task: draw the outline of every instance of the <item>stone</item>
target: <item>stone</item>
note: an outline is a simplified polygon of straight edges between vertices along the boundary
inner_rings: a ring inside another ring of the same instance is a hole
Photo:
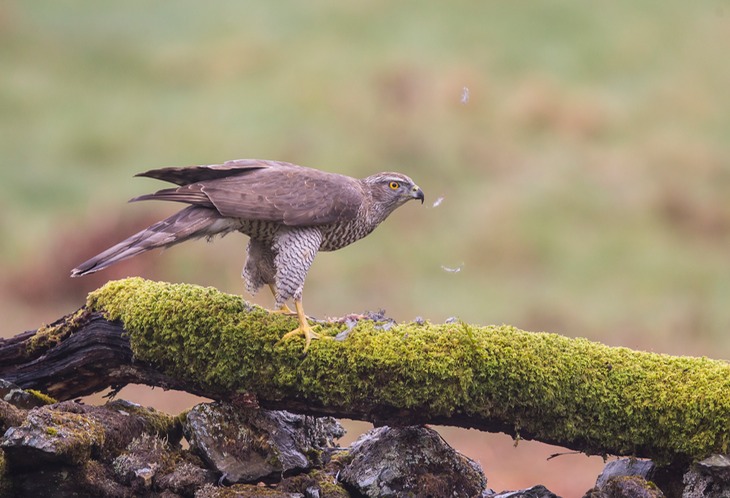
[[[553,493],[543,485],[537,485],[532,487],[515,491],[505,491],[498,493],[493,493],[485,494],[483,498],[560,498],[559,496]]]
[[[152,490],[157,491],[168,491],[177,495],[193,496],[196,490],[206,484],[215,482],[215,476],[213,472],[204,468],[192,459],[184,460],[181,452],[173,451],[166,442],[155,436],[143,433],[140,437],[133,440],[124,451],[113,461],[112,467],[117,481],[128,487],[137,495],[142,495]]]
[[[188,412],[183,429],[192,449],[211,467],[221,474],[223,481],[230,483],[243,483],[260,481],[277,482],[285,475],[300,472],[325,463],[328,458],[328,451],[334,447],[334,439],[343,435],[344,431],[335,419],[328,417],[320,418],[294,414],[283,411],[275,411],[252,408],[240,408],[224,403],[199,404]]]
[[[26,411],[18,408],[12,404],[2,400],[0,400],[0,435],[5,433],[6,430],[10,427],[21,425],[26,415]]]
[[[369,497],[402,496],[480,496],[485,489],[487,480],[481,469],[475,462],[460,454],[448,445],[436,431],[425,426],[395,427],[384,426],[372,430],[360,437],[350,448],[348,462],[339,474],[339,479],[350,491]]]
[[[625,476],[638,476],[648,480],[652,479],[655,469],[655,464],[650,460],[643,460],[632,458],[623,458],[608,462],[605,466],[602,472],[597,479],[595,487],[600,488],[607,484],[611,478]]]
[[[31,472],[24,472],[14,473],[13,484],[14,497],[46,497],[61,498],[94,497],[119,498],[132,498],[136,496],[128,489],[113,480],[105,466],[94,460],[89,460],[83,464],[74,466],[58,465],[43,466]]]
[[[713,455],[693,465],[683,477],[684,490],[681,498],[730,498],[730,458],[726,455]]]
[[[195,493],[194,498],[307,498],[303,494],[297,493],[292,493],[260,486],[248,484],[236,484],[224,488],[207,485],[200,489]]]
[[[155,437],[144,434],[137,438],[128,445],[127,449],[114,459],[112,467],[117,481],[133,489],[136,493],[141,494],[151,490],[153,478],[160,468],[168,467],[172,458],[170,452],[162,441]]]
[[[730,483],[730,457],[727,455],[722,455],[716,454],[696,463],[696,468],[700,471],[707,474],[712,475],[722,482],[726,483]]]
[[[0,446],[4,451],[9,462],[14,469],[33,468],[47,464],[59,464],[76,465],[88,459],[92,453],[99,450],[104,440],[104,431],[102,425],[90,418],[82,415],[42,407],[31,410],[21,425],[9,428],[0,441]]]
[[[87,459],[93,454],[95,458],[106,461],[114,458],[135,438],[143,433],[158,434],[165,437],[171,444],[177,444],[181,436],[181,426],[172,417],[154,410],[120,400],[99,407],[68,401],[29,410],[22,424],[8,429],[0,441],[0,447],[4,448],[13,467],[37,466],[39,462],[75,465]]]
[[[38,392],[24,390],[12,383],[3,379],[0,379],[0,400],[4,401],[22,409],[29,409],[46,405],[52,400],[46,396],[35,394]]]
[[[335,479],[343,466],[336,455],[331,462],[326,465],[323,469],[315,469],[308,472],[285,478],[276,486],[278,490],[285,492],[303,495],[306,498],[350,498],[350,493]]]
[[[671,473],[668,468],[659,468],[650,460],[644,460],[633,458],[622,458],[607,463],[597,479],[595,487],[585,493],[584,498],[618,498],[635,496],[639,498],[656,498],[665,496],[664,492],[653,481],[661,479],[665,485],[671,488],[671,483],[669,478]]]
[[[588,491],[583,498],[664,498],[665,496],[661,490],[652,482],[648,481],[642,477],[637,475],[619,475],[608,478],[601,487],[596,487]]]
[[[143,434],[154,435],[164,439],[169,447],[178,447],[182,436],[182,423],[177,419],[157,410],[121,399],[112,401],[101,406],[94,406],[72,403],[76,408],[100,422],[104,426],[106,442],[104,446],[105,456],[114,457],[123,449],[129,445],[133,439],[138,438]]]
[[[216,482],[216,477],[214,472],[199,465],[187,461],[183,461],[175,466],[170,473],[161,475],[157,481],[159,488],[183,496],[193,496],[196,490],[207,484]]]

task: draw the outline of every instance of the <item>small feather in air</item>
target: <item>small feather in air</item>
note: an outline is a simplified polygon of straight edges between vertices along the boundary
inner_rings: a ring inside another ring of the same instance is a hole
[[[469,89],[465,86],[466,87],[463,87],[460,101],[463,105],[464,104],[468,103],[470,95]]]
[[[448,267],[444,265],[441,265],[441,268],[445,271],[449,273],[456,273],[460,272],[463,268],[464,267],[464,263],[462,263],[456,267]]]
[[[432,208],[433,207],[437,207],[443,202],[444,198],[443,196],[439,197],[433,202]]]

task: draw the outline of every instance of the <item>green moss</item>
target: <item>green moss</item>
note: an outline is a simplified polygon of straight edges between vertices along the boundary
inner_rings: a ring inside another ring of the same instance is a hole
[[[290,494],[270,487],[247,484],[237,484],[227,487],[218,487],[208,484],[195,493],[196,498],[290,498]]]
[[[490,421],[489,427],[534,439],[582,448],[588,452],[646,456],[662,462],[694,458],[730,451],[730,365],[705,358],[676,357],[609,347],[583,339],[571,339],[555,334],[525,332],[509,326],[474,326],[466,324],[402,324],[385,331],[366,321],[359,323],[344,341],[316,340],[304,356],[302,340],[278,341],[284,333],[296,327],[296,319],[249,306],[239,297],[192,285],[158,283],[135,278],[112,282],[89,295],[88,308],[102,311],[109,320],[122,320],[136,357],[157,366],[168,374],[196,383],[215,396],[228,397],[234,392],[253,392],[266,401],[292,396],[316,406],[346,407],[364,412],[371,408],[406,409],[423,415],[424,421],[464,417]],[[321,333],[333,335],[342,327],[323,325]]]
[[[275,346],[282,332],[296,328],[296,321],[290,317],[269,313],[261,308],[248,306],[239,296],[225,295],[214,289],[182,284],[168,284],[151,282],[138,278],[111,282],[89,295],[88,304],[90,309],[102,311],[107,319],[122,321],[130,336],[130,342],[136,357],[162,367],[167,373],[196,379],[216,392],[240,388],[241,379],[272,376],[275,365],[262,371],[259,359],[275,357]]]
[[[36,390],[31,389],[27,389],[26,392],[33,396],[37,400],[44,405],[48,405],[57,403],[57,400],[50,396],[46,394]]]
[[[318,469],[312,469],[307,472],[285,478],[276,488],[281,491],[292,494],[308,496],[307,488],[319,488],[321,498],[347,498],[351,496],[343,486],[339,485],[336,477],[336,472],[333,473]]]
[[[339,485],[337,480],[334,476],[318,470],[315,470],[310,472],[311,477],[315,479],[320,489],[322,498],[349,498],[351,495],[343,486]]]
[[[341,468],[348,465],[352,462],[354,458],[349,450],[350,449],[341,449],[341,450],[334,452],[331,458],[331,463]]]
[[[58,429],[54,427],[47,427],[46,430],[46,434],[53,436],[59,435],[58,434]]]
[[[10,479],[9,473],[7,470],[7,465],[4,451],[0,447],[0,497],[12,496],[12,483]]]
[[[57,345],[81,325],[85,322],[88,317],[88,309],[82,308],[77,311],[59,320],[53,324],[41,326],[29,341],[26,352],[29,356],[51,348]]]

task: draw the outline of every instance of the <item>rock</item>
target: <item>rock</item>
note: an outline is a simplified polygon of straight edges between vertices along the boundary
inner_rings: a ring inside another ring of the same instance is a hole
[[[485,494],[483,498],[561,498],[553,493],[543,485],[537,485],[530,488],[514,491],[505,491],[498,493]]]
[[[600,487],[596,487],[588,491],[583,498],[664,498],[665,496],[661,490],[652,482],[648,481],[642,477],[634,475],[621,475],[611,477]]]
[[[681,498],[726,498],[730,497],[730,458],[726,455],[713,455],[693,465],[683,478],[683,482],[685,487]]]
[[[651,460],[641,460],[634,458],[623,458],[606,464],[602,472],[597,479],[596,486],[584,494],[584,498],[621,498],[625,497],[652,498],[664,497],[665,495],[653,481],[658,478],[662,478],[666,481],[667,468],[659,469]]]
[[[14,474],[13,485],[14,497],[20,498],[25,497],[31,498],[40,497],[67,498],[87,497],[130,498],[135,496],[130,490],[115,482],[111,477],[106,467],[94,460],[90,460],[81,465],[75,466],[44,466],[32,472],[18,473]]]
[[[207,463],[222,475],[223,480],[232,483],[252,482],[261,480],[278,481],[286,474],[303,471],[324,463],[328,458],[327,451],[334,446],[333,439],[344,434],[343,429],[335,419],[297,415],[287,412],[248,408],[239,408],[223,403],[199,404],[189,412],[183,427],[185,435],[194,451]]]
[[[400,428],[382,427],[374,429],[360,437],[351,447],[349,453],[350,462],[340,471],[339,479],[347,488],[368,497],[401,496],[480,496],[486,487],[486,478],[478,465],[449,446],[435,430],[422,426],[412,426]]]
[[[19,468],[37,466],[39,462],[74,465],[86,460],[91,454],[102,460],[110,460],[117,456],[133,439],[143,433],[161,434],[174,444],[178,443],[181,436],[181,424],[176,425],[173,418],[160,412],[123,401],[114,401],[102,406],[94,406],[68,401],[30,410],[22,423],[18,426],[9,428],[0,441],[0,447],[4,448],[12,465]]]
[[[206,469],[201,466],[188,461],[184,461],[175,466],[170,473],[161,475],[157,481],[157,484],[160,489],[169,491],[182,496],[194,496],[196,490],[207,484],[216,482],[216,478],[215,474],[212,470]]]
[[[285,478],[281,482],[277,487],[280,491],[299,494],[307,498],[348,498],[351,496],[343,486],[337,482],[336,477],[342,468],[342,464],[339,460],[338,456],[334,456],[332,460],[322,469],[315,469],[308,472]],[[340,453],[346,455],[345,450]]]
[[[21,425],[26,415],[26,411],[20,409],[6,401],[0,400],[0,435],[5,433],[5,432],[9,427]]]
[[[92,453],[99,450],[104,440],[104,431],[102,425],[91,418],[76,414],[43,407],[31,410],[20,426],[9,428],[1,439],[0,446],[14,469],[34,468],[46,464],[58,464],[77,465],[88,459]]]
[[[73,402],[62,402],[48,408],[82,414],[100,423],[103,427],[105,440],[102,453],[99,457],[103,460],[111,460],[127,447],[133,439],[138,438],[143,434],[157,435],[166,439],[169,445],[174,446],[178,444],[182,436],[182,427],[180,422],[162,412],[123,400],[115,400],[100,406],[87,405]]]
[[[720,481],[724,483],[730,483],[730,457],[727,455],[719,455],[715,454],[697,463],[696,468],[702,472],[715,477]]]
[[[172,459],[170,452],[162,441],[158,438],[143,434],[137,439],[132,440],[127,449],[114,459],[112,467],[117,480],[121,483],[133,489],[136,493],[141,494],[152,489],[153,479],[159,468],[167,468],[171,466],[170,460]]]
[[[137,496],[153,490],[157,492],[166,491],[179,495],[194,496],[195,490],[206,484],[215,482],[215,476],[212,471],[205,469],[189,460],[184,460],[180,452],[172,451],[168,444],[160,438],[143,433],[138,439],[134,439],[128,446],[125,451],[114,460],[112,467],[117,481],[132,489]]]
[[[633,458],[623,458],[608,462],[599,476],[596,482],[596,488],[600,488],[607,484],[611,478],[625,476],[636,476],[641,477],[647,480],[651,480],[655,470],[655,464],[650,460],[641,460]]]
[[[0,379],[0,400],[4,401],[22,409],[29,409],[46,405],[54,402],[53,399],[36,391],[30,390],[24,390],[14,384],[3,379]]]
[[[247,484],[235,484],[231,486],[223,488],[210,485],[205,486],[195,493],[194,498],[309,498],[299,493],[291,493],[260,486]]]

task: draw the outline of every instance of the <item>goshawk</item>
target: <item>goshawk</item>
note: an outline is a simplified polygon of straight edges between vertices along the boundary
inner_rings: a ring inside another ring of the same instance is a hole
[[[302,295],[305,278],[317,252],[340,249],[368,235],[398,207],[413,199],[424,201],[424,193],[407,175],[385,171],[362,179],[327,172],[283,162],[244,159],[229,161],[223,164],[181,168],[175,167],[152,170],[137,175],[174,183],[179,186],[137,197],[131,200],[166,200],[190,204],[175,214],[139,232],[78,266],[70,274],[74,277],[96,272],[120,261],[152,249],[169,247],[189,239],[212,237],[238,231],[250,236],[247,251],[247,258],[242,274],[249,292],[256,293],[265,283],[273,291],[277,310],[289,311],[285,303],[292,298],[300,326],[283,337],[303,333],[307,349],[312,338],[318,337],[308,323],[302,305]]]

